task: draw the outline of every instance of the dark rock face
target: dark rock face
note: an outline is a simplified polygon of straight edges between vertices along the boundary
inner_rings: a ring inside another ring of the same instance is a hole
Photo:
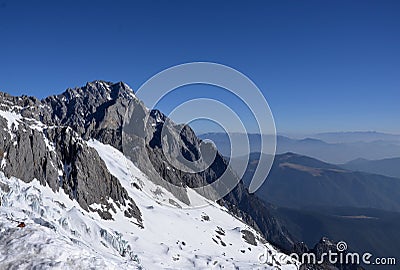
[[[104,143],[107,143],[119,149],[121,148],[121,131],[125,112],[129,103],[134,97],[133,92],[128,86],[123,83],[118,83],[114,84],[100,81],[96,81],[88,84],[82,88],[68,89],[63,94],[46,98],[42,101],[50,108],[49,120],[43,122],[46,124],[68,126],[78,133],[84,139],[97,138],[101,138]]]
[[[179,187],[200,187],[212,182],[226,172],[229,177],[238,183],[237,187],[218,202],[235,215],[261,232],[267,240],[285,250],[291,250],[294,243],[290,235],[276,218],[271,213],[271,206],[264,203],[255,196],[250,194],[243,184],[228,167],[223,157],[218,152],[209,169],[196,173],[189,173],[179,169],[168,169],[174,167],[167,159],[162,149],[162,144],[166,143],[171,151],[180,151],[184,159],[194,161],[200,158],[199,146],[203,152],[213,152],[211,144],[204,144],[188,126],[177,125],[168,120],[160,111],[149,111],[134,95],[132,90],[123,83],[114,83],[95,81],[80,88],[68,89],[62,94],[48,97],[41,101],[32,97],[13,97],[6,94],[0,94],[0,109],[20,113],[24,118],[12,134],[0,128],[0,135],[6,139],[0,142],[0,153],[6,162],[2,169],[7,176],[14,176],[28,182],[35,178],[44,185],[48,184],[54,191],[61,188],[73,199],[77,200],[82,207],[89,210],[92,203],[104,204],[106,210],[98,213],[104,218],[112,218],[112,213],[117,209],[107,201],[110,197],[117,205],[129,205],[124,215],[135,218],[141,224],[140,211],[119,182],[109,172],[95,150],[85,145],[82,141],[93,138],[105,144],[109,144],[122,151],[155,183],[164,187],[175,195],[182,202],[189,204],[188,194]],[[123,125],[126,114],[135,116],[127,123],[130,133],[126,135],[123,131]],[[7,127],[7,120],[0,116],[0,127]],[[123,139],[134,148],[124,149]],[[213,193],[208,191],[204,195],[212,199]],[[41,128],[37,121],[42,122],[45,126]],[[166,133],[163,137],[161,133],[163,127]]]
[[[111,219],[113,214],[117,209],[109,202],[109,198],[119,207],[124,206],[126,217],[135,219],[141,227],[142,221],[140,211],[116,178],[109,173],[105,164],[94,149],[87,146],[83,141],[80,134],[68,126],[64,125],[63,121],[58,118],[56,113],[58,109],[62,111],[63,106],[59,105],[54,111],[45,100],[41,102],[34,98],[28,97],[12,97],[6,94],[0,95],[1,110],[19,113],[25,118],[18,121],[18,126],[12,126],[13,132],[8,131],[8,120],[0,116],[0,132],[0,152],[2,160],[2,165],[1,169],[7,177],[13,176],[27,182],[37,179],[43,185],[49,185],[55,192],[62,188],[71,199],[75,199],[83,209],[95,211],[104,219]],[[83,122],[72,114],[64,117],[75,118],[77,130],[83,130],[79,124]],[[96,210],[89,208],[92,203],[102,204],[105,210]],[[104,135],[106,141],[111,136]],[[37,121],[46,122],[46,126]],[[68,95],[68,90],[63,94]],[[60,100],[64,98],[61,94]]]

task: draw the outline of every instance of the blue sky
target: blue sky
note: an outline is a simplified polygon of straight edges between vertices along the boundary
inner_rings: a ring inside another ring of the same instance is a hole
[[[62,92],[65,88],[78,86],[97,79],[127,82],[134,90],[153,75],[170,66],[193,61],[211,61],[231,66],[250,77],[263,92],[268,101],[275,118],[278,131],[300,133],[327,131],[371,130],[400,133],[400,1],[255,1],[250,3],[226,1],[92,1],[51,1],[0,1],[0,90],[16,95],[25,94],[41,97]],[[224,100],[224,95],[204,87],[191,87],[193,93],[209,93]],[[164,109],[169,110],[166,102]]]

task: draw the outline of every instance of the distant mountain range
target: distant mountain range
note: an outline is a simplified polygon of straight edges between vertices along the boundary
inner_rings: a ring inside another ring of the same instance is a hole
[[[340,207],[373,208],[391,211],[396,211],[400,212],[400,179],[380,175],[361,172],[356,172],[341,168],[341,167],[320,161],[316,159],[292,153],[286,153],[275,157],[274,163],[265,183],[260,188],[256,193],[263,200],[279,206],[291,208],[326,207]],[[260,153],[252,153],[250,156],[250,161],[243,179],[244,183],[248,185],[258,163]],[[235,162],[234,158],[231,162]]]
[[[341,167],[351,170],[358,171],[368,172],[370,173],[379,174],[387,176],[400,178],[400,157],[398,158],[392,158],[377,160],[369,160],[360,158],[349,162],[345,164],[341,165]]]
[[[286,153],[276,156],[270,173],[263,185],[256,193],[261,199],[276,206],[273,213],[290,232],[297,241],[303,241],[311,248],[323,235],[333,239],[346,241],[351,249],[361,252],[369,251],[376,256],[395,256],[398,262],[400,258],[395,251],[400,250],[400,192],[400,179],[374,174],[353,171],[309,157],[291,153]],[[249,184],[260,157],[260,153],[252,153],[243,179],[245,184]],[[398,269],[387,265],[385,269]],[[233,158],[231,162],[236,162],[240,158]],[[394,159],[390,162],[398,162],[398,159]]]
[[[342,164],[360,158],[372,160],[388,158],[395,158],[400,156],[400,136],[371,132],[373,133],[329,133],[317,135],[315,136],[329,139],[329,143],[318,138],[293,139],[285,136],[277,135],[277,154],[292,152],[299,154],[304,155],[335,164]],[[226,133],[207,133],[199,136],[202,139],[209,139],[213,141],[221,153],[226,156],[230,156],[230,142]],[[232,135],[244,138],[248,136],[250,147],[250,152],[260,152],[261,140],[261,135],[257,134],[244,134],[236,133]],[[235,146],[237,152],[243,155],[247,152],[244,145]],[[271,136],[267,135],[263,135],[263,140],[271,140]],[[364,141],[357,140],[364,137]],[[374,138],[379,138],[379,140],[371,140]],[[337,134],[335,140],[332,138]]]
[[[365,142],[384,141],[400,144],[400,135],[396,134],[391,134],[372,131],[364,131],[362,132],[330,132],[313,134],[308,136],[314,138],[322,140],[328,143],[344,143]]]

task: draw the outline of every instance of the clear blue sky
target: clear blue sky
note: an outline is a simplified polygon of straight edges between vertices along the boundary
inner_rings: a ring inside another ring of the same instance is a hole
[[[0,90],[16,95],[23,94],[41,97],[62,92],[65,88],[83,85],[88,81],[99,79],[114,81],[126,81],[134,90],[154,74],[170,66],[191,61],[208,61],[221,63],[235,68],[250,77],[262,90],[270,105],[279,132],[302,132],[371,130],[400,133],[400,1],[258,1],[249,3],[226,1],[105,1],[28,1],[24,2],[0,0]]]

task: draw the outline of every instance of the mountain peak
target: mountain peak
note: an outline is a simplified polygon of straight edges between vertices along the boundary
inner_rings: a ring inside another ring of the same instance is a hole
[[[63,93],[60,95],[65,97],[65,100],[70,100],[75,98],[86,97],[94,97],[100,101],[107,100],[114,100],[120,97],[128,99],[136,98],[133,91],[127,84],[123,82],[119,82],[115,83],[101,80],[96,80],[91,82],[87,82],[85,86],[81,87],[69,88]]]

